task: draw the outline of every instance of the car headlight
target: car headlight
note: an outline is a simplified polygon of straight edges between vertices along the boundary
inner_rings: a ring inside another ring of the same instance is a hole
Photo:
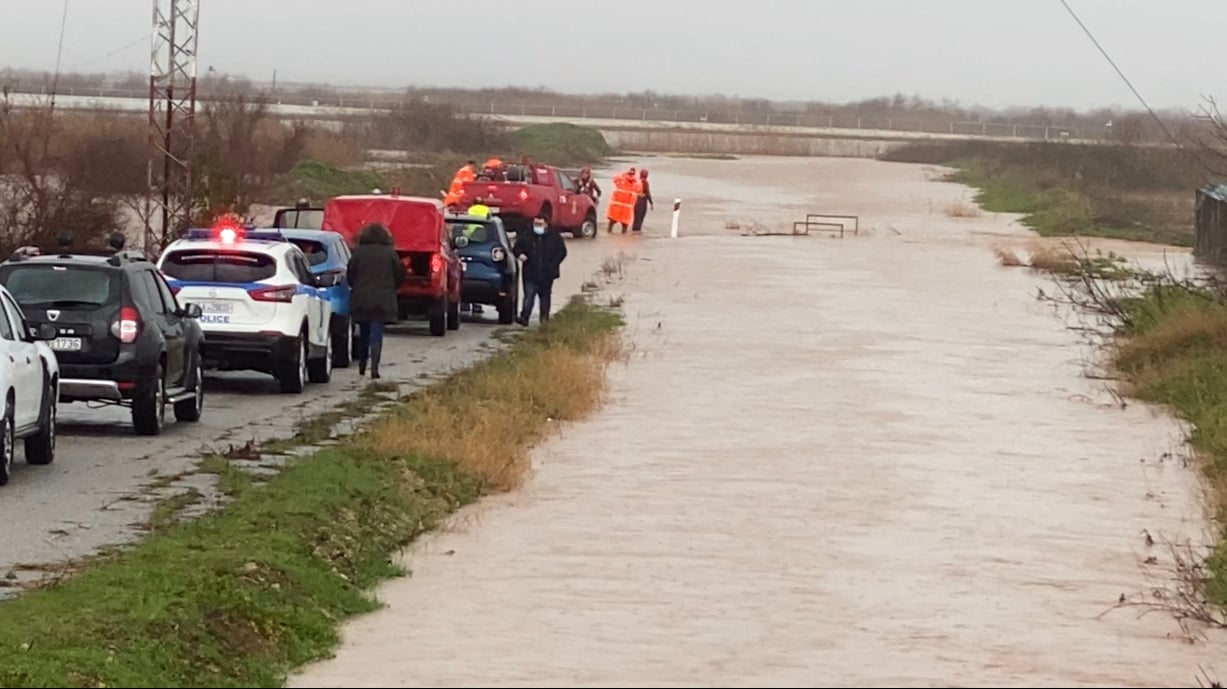
[[[493,261],[498,262],[503,262],[506,258],[506,254],[505,250],[501,247],[494,247],[491,251],[491,256]]]

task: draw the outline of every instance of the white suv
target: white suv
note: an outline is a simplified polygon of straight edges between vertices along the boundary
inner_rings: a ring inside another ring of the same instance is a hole
[[[48,465],[54,460],[56,440],[56,416],[59,393],[59,370],[57,358],[47,342],[57,337],[56,327],[45,323],[36,327],[28,324],[22,311],[7,289],[0,285],[0,392],[3,396],[2,419],[0,423],[0,486],[8,484],[11,475],[17,438],[24,438],[26,462],[35,465]]]
[[[257,230],[224,223],[212,229],[190,230],[185,237],[170,244],[159,259],[159,267],[181,303],[198,304],[203,312],[198,320],[205,334],[200,350],[207,365],[218,370],[253,370],[271,374],[279,381],[282,392],[301,393],[307,382],[328,383],[332,375],[331,301],[319,288],[332,286],[341,276],[326,274],[315,277],[302,250],[282,236],[278,230]]]

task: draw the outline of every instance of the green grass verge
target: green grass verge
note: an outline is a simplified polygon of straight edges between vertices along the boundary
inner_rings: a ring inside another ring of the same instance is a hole
[[[519,151],[533,156],[536,160],[550,164],[562,166],[588,165],[598,163],[614,153],[601,132],[595,128],[567,123],[551,123],[526,126],[514,132],[514,142]]]
[[[216,474],[231,500],[225,509],[189,522],[178,523],[172,515],[190,496],[159,509],[153,534],[132,548],[81,563],[80,572],[58,584],[0,604],[0,687],[193,686],[226,687],[279,687],[293,667],[327,656],[338,642],[337,625],[346,618],[379,607],[368,591],[375,582],[401,574],[391,556],[455,509],[480,497],[481,481],[448,458],[376,455],[357,440],[291,461],[278,476],[255,480],[219,456],[205,459],[200,470]],[[622,323],[619,314],[575,300],[542,329],[531,331],[482,365],[488,369],[540,350],[562,347],[582,351]],[[469,396],[473,410],[488,404],[482,395],[531,393],[464,384],[466,371],[440,384],[461,386],[448,396]],[[413,414],[414,397],[393,413]],[[521,386],[538,385],[542,382],[520,377]]]
[[[1220,524],[1227,516],[1227,351],[1227,301],[1212,292],[1167,284],[1151,287],[1140,296],[1120,301],[1125,311],[1113,363],[1127,382],[1126,393],[1135,398],[1169,407],[1192,426],[1189,442],[1196,452]],[[1206,591],[1219,605],[1227,605],[1227,534],[1222,533],[1216,554],[1208,561]]]
[[[1096,146],[1058,143],[1012,144],[992,142],[943,142],[906,146],[883,155],[884,160],[950,165],[958,170],[950,179],[978,189],[977,202],[988,211],[1023,214],[1023,222],[1042,236],[1092,236],[1184,246],[1193,246],[1193,200],[1195,190],[1207,181],[1198,168],[1177,151],[1116,146]]]

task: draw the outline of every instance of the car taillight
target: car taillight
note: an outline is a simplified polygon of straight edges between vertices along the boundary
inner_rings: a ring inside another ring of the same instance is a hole
[[[291,285],[287,286],[273,286],[249,290],[249,295],[254,301],[273,302],[279,302],[290,303],[297,292],[297,286]]]
[[[491,257],[494,262],[502,262],[506,259],[506,254],[505,250],[501,247],[494,247],[491,251]]]
[[[442,254],[437,254],[432,255],[431,264],[431,268],[432,272],[437,273],[442,271],[444,267],[444,260]]]
[[[112,334],[123,343],[129,344],[135,341],[139,333],[141,323],[139,314],[134,307],[126,306],[121,308],[119,319],[111,324],[111,330]]]

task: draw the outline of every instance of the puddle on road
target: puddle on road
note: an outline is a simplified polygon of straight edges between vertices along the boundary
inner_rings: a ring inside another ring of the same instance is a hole
[[[389,608],[349,624],[339,658],[310,668],[292,686],[938,686],[1192,686],[1201,665],[1213,673],[1223,644],[1186,644],[1170,616],[1123,609],[1102,616],[1121,596],[1167,583],[1171,559],[1162,546],[1146,547],[1142,533],[1199,537],[1201,512],[1193,471],[1162,457],[1181,448],[1182,429],[1138,404],[1121,411],[1098,384],[1081,377],[1079,340],[1033,294],[1042,277],[997,266],[987,240],[968,240],[972,228],[994,235],[1018,235],[1009,218],[989,215],[970,222],[926,214],[926,203],[958,200],[962,190],[934,184],[906,215],[899,195],[915,197],[919,169],[849,161],[851,173],[824,159],[807,168],[838,186],[875,189],[884,214],[872,215],[873,198],[850,198],[847,205],[877,226],[885,216],[914,233],[845,239],[708,237],[642,241],[623,291],[634,348],[629,366],[613,368],[614,397],[607,409],[539,450],[536,478],[519,493],[488,500],[414,553],[414,577],[392,582],[378,593]],[[667,194],[668,166],[652,162],[660,196]],[[1138,567],[1150,555],[1159,558],[1151,580]]]

